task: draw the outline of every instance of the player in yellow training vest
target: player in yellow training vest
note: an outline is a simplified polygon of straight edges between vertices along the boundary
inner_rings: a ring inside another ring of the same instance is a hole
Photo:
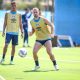
[[[6,28],[6,33],[5,44],[3,50],[3,54],[1,62],[2,64],[4,62],[6,53],[7,51],[8,45],[12,39],[12,46],[11,57],[10,64],[13,64],[13,60],[15,52],[15,47],[18,43],[18,37],[19,27],[21,31],[21,36],[23,36],[23,31],[21,21],[21,15],[16,12],[16,3],[15,2],[11,2],[11,9],[10,13],[6,13],[4,23],[2,36],[4,37],[5,35],[5,30]]]
[[[55,70],[59,70],[59,69],[56,62],[54,55],[52,53],[52,48],[51,37],[55,36],[53,34],[54,30],[53,26],[48,20],[44,18],[39,15],[39,9],[37,8],[33,8],[33,13],[34,17],[31,21],[32,29],[32,33],[29,34],[32,35],[35,31],[36,36],[36,40],[33,51],[33,57],[35,62],[35,66],[34,70],[36,70],[40,68],[37,54],[40,48],[44,45],[48,54],[50,58],[53,63]],[[50,29],[47,27],[51,27],[51,34],[48,29]]]

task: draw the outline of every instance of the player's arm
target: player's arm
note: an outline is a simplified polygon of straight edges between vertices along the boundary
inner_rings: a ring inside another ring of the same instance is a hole
[[[22,38],[23,36],[23,30],[21,18],[21,14],[19,17],[19,21],[21,33]]]
[[[32,32],[29,33],[29,34],[31,37],[34,33],[35,31],[32,27]]]
[[[51,28],[51,34],[53,34],[54,30],[54,28],[51,22],[50,22],[46,19],[44,19],[45,24],[49,25]]]
[[[3,28],[2,36],[4,37],[5,35],[5,31],[7,23],[7,12],[5,15]]]
[[[53,37],[55,36],[53,35],[54,33],[54,25],[51,25],[53,24],[46,19],[44,19],[45,24],[50,26],[51,28],[51,32],[50,36]]]

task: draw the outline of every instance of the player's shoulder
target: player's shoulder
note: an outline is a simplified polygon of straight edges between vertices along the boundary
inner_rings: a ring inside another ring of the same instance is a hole
[[[16,11],[16,15],[20,17],[21,17],[21,14],[17,12]]]
[[[6,12],[5,15],[5,17],[7,17],[9,13],[10,12]]]
[[[9,13],[10,12],[6,12],[5,15],[8,15]]]
[[[47,20],[44,16],[40,16],[41,19],[45,22]]]
[[[47,19],[43,16],[40,16],[41,19],[45,20]]]
[[[17,15],[22,15],[20,13],[16,12]]]

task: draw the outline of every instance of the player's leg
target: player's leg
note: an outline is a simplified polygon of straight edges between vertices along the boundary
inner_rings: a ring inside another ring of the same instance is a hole
[[[33,70],[37,70],[39,67],[39,63],[37,54],[39,50],[42,46],[39,42],[36,42],[33,49],[33,56],[35,63],[35,69]]]
[[[28,30],[26,29],[24,29],[24,42],[23,47],[26,47],[26,44],[29,48],[28,41]]]
[[[3,49],[3,53],[2,58],[0,63],[3,63],[5,59],[5,57],[7,50],[8,46],[9,45],[5,44]]]
[[[17,44],[18,46],[18,35],[13,35],[12,40],[12,44],[11,57],[10,64],[13,64],[13,61],[15,53],[15,48]]]
[[[3,63],[5,59],[6,51],[7,53],[8,44],[9,44],[11,39],[11,35],[10,34],[6,34],[5,43],[3,50],[3,55],[2,56],[1,63]]]
[[[52,52],[52,45],[51,40],[49,40],[45,42],[45,44],[46,50],[50,58],[53,63],[55,70],[58,70],[59,69],[57,65],[56,60]]]
[[[29,45],[29,39],[28,28],[26,31],[26,35],[27,47],[31,47]]]
[[[10,64],[13,64],[13,61],[15,53],[15,45],[12,45],[11,56]]]
[[[28,37],[28,31],[26,31],[26,35],[27,45],[28,43],[28,39],[29,35]]]
[[[24,28],[24,36],[23,43],[23,47],[27,46],[26,45],[26,32]]]

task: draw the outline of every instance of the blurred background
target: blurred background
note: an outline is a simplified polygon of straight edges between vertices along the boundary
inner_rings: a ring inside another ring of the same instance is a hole
[[[32,8],[36,6],[37,7],[41,9],[42,10],[48,10],[52,11],[53,10],[52,7],[54,3],[54,0],[0,0],[0,6],[1,4],[0,9],[10,9],[10,2],[12,1],[16,1],[17,5],[17,9],[23,10],[23,9],[27,7]]]
[[[5,13],[10,10],[10,2],[12,1],[16,1],[17,5],[18,12],[22,14],[24,13],[24,9],[28,7],[28,8],[32,9],[34,7],[38,7],[41,11],[43,16],[47,18],[47,19],[53,23],[54,21],[55,29],[55,37],[56,35],[55,40],[56,41],[55,44],[56,42],[55,46],[59,45],[60,46],[64,46],[68,47],[69,45],[69,47],[73,46],[71,47],[76,46],[80,46],[80,36],[79,38],[80,34],[80,0],[0,0],[0,31],[2,31],[3,24],[4,18]]]
[[[48,18],[49,21],[53,22],[53,15],[54,9],[53,8],[54,4],[54,0],[0,0],[0,24],[1,26],[0,31],[2,31],[2,27],[5,13],[6,12],[10,10],[10,2],[12,1],[16,1],[17,7],[18,12],[22,14],[24,13],[24,9],[27,8],[32,9],[33,7],[37,7],[41,10],[43,17],[44,15],[47,19]]]

